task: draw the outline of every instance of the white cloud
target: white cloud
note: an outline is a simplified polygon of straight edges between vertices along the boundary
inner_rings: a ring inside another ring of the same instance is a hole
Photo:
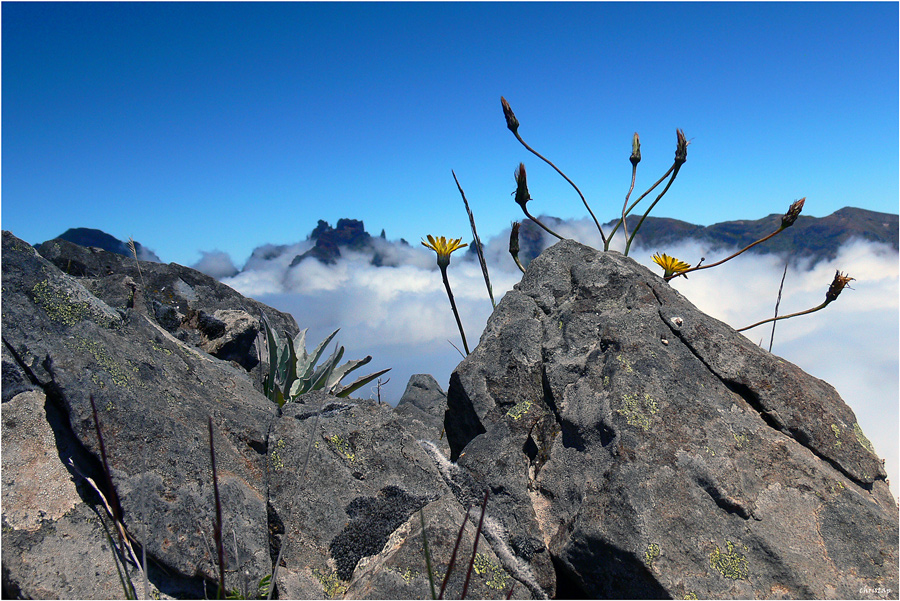
[[[218,279],[222,279],[236,275],[238,271],[228,254],[222,251],[215,250],[213,251],[201,251],[202,259],[190,267],[212,277]]]
[[[433,252],[419,245],[408,246],[373,238],[383,267],[372,266],[372,253],[342,250],[342,257],[331,267],[310,258],[290,268],[293,258],[313,246],[309,240],[292,246],[261,248],[237,276],[222,281],[243,293],[294,315],[301,328],[310,327],[310,347],[339,327],[338,341],[345,346],[347,360],[371,354],[374,360],[360,371],[367,373],[392,366],[391,382],[382,392],[382,398],[396,404],[412,373],[431,373],[446,390],[450,374],[462,357],[447,341],[463,348]],[[857,279],[823,311],[777,323],[772,351],[834,386],[856,414],[862,428],[885,461],[895,488],[898,474],[898,258],[896,250],[862,241],[844,244],[834,261],[822,261],[811,267],[808,261],[795,261],[788,270],[779,311],[782,315],[821,304],[837,268]],[[700,309],[736,328],[771,317],[785,261],[778,256],[746,254],[718,267],[673,280],[671,284]],[[452,257],[449,280],[460,311],[470,349],[474,348],[492,310],[478,261],[457,250]],[[486,241],[486,255],[496,301],[522,277],[507,252],[509,229]],[[658,249],[632,248],[630,256],[657,272],[660,268],[651,262],[653,252],[665,252],[693,264],[705,255],[707,264],[728,255],[727,249],[711,252],[695,241]],[[596,247],[603,247],[595,226],[590,219],[547,224],[560,233]],[[768,348],[771,324],[745,332],[750,339]],[[625,242],[620,231],[611,248],[621,251]],[[556,240],[545,236],[544,248]],[[362,397],[373,391],[360,391]]]

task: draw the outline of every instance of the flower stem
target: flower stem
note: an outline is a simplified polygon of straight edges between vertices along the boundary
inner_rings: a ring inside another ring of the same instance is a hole
[[[552,167],[555,170],[575,189],[589,213],[593,219],[605,245],[606,243],[606,238],[598,220],[590,208],[582,193],[575,183],[550,161],[532,148],[524,141],[517,131],[512,131],[517,140],[529,151]]]
[[[629,206],[625,212],[625,216],[633,210],[635,206],[669,176],[675,168],[674,163],[665,174]],[[610,241],[621,224],[624,228],[624,219],[622,219],[614,227],[608,239]],[[604,250],[608,250],[608,240],[607,243]]]
[[[714,263],[703,265],[699,265],[665,278],[666,280],[698,270],[714,267],[722,264],[734,258],[753,247],[772,238],[786,228],[782,227],[774,232],[754,242],[724,259]]]
[[[818,311],[826,307],[831,301],[827,299],[822,304],[816,307],[802,311],[786,315],[766,319],[745,327],[735,330],[739,332],[753,328],[766,323],[808,314]]]
[[[470,353],[467,343],[463,327],[452,292],[448,279],[446,267],[441,266],[442,277],[451,305],[462,339],[464,349],[467,355]]]
[[[672,174],[664,189],[657,197],[644,214],[636,226],[630,237],[627,241],[624,253],[627,256],[631,245],[638,231],[646,218],[658,202],[666,193],[677,176],[681,165],[677,161],[670,170]]]
[[[633,170],[630,187],[623,204],[621,223],[622,223],[624,236],[627,242],[629,237],[628,235],[626,219],[626,212],[630,196],[633,191],[635,185],[637,164],[633,164]],[[612,237],[612,233],[606,243],[604,250],[608,250],[609,242]]]
[[[530,214],[526,207],[523,206],[523,211],[528,218],[530,219],[547,232],[560,240],[564,240],[564,238],[551,230],[542,223],[540,221]]]

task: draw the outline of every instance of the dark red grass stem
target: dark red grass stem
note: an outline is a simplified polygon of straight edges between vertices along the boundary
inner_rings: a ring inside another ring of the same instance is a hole
[[[474,562],[477,552],[478,542],[481,532],[489,494],[489,489],[485,494],[481,509],[481,514],[475,536],[475,540],[473,545],[473,549],[468,568],[461,596],[461,599],[465,599],[467,593],[471,575],[474,566]]]

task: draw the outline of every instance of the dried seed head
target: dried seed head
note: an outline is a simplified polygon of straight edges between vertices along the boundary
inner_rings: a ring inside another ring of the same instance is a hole
[[[527,183],[526,172],[524,164],[520,163],[516,169],[514,175],[517,186],[515,193],[515,201],[525,210],[526,204],[531,198],[527,188]]]
[[[641,160],[640,145],[639,136],[636,131],[633,136],[633,144],[632,153],[630,157],[630,160],[633,166],[636,166]]]
[[[830,302],[836,300],[844,288],[848,286],[849,282],[856,279],[843,274],[839,271],[836,271],[834,278],[826,294],[826,302]]]
[[[783,215],[781,229],[784,229],[794,224],[800,214],[805,202],[805,197],[791,204],[788,211]]]
[[[677,145],[675,157],[675,162],[679,165],[686,162],[687,150],[688,142],[682,129],[677,129]]]
[[[509,104],[504,97],[501,96],[501,102],[508,129],[514,133],[516,133],[519,126],[519,123]]]
[[[509,243],[509,251],[514,257],[518,255],[519,251],[519,234],[520,222],[513,221],[511,225],[511,231]]]

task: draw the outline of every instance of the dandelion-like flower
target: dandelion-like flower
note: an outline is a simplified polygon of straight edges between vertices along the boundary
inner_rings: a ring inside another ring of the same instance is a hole
[[[664,269],[664,277],[668,278],[677,274],[690,268],[690,265],[673,257],[663,254],[656,253],[652,258],[652,260]]]
[[[436,237],[428,235],[428,242],[421,240],[422,245],[433,250],[437,253],[437,263],[441,271],[443,281],[459,329],[466,354],[468,354],[469,350],[461,320],[456,305],[452,292],[447,274],[447,268],[450,262],[450,254],[460,248],[468,246],[469,245],[461,242],[461,238],[453,239],[448,240],[445,236]]]
[[[461,243],[461,238],[453,239],[448,239],[443,236],[435,237],[428,235],[428,242],[422,240],[422,245],[433,250],[437,253],[437,262],[439,267],[446,268],[450,262],[450,254],[456,250],[468,246],[466,243]]]

